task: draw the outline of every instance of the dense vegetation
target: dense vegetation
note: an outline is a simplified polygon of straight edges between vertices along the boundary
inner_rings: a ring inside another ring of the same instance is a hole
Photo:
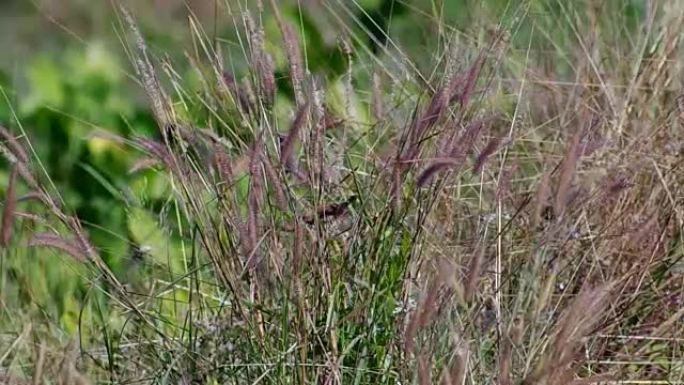
[[[0,75],[0,146],[3,195],[0,280],[0,382],[14,384],[156,383],[161,384],[483,384],[682,383],[684,375],[684,280],[683,205],[684,105],[679,80],[684,6],[675,0],[645,3],[633,1],[318,1],[280,2],[273,0],[244,5],[237,1],[213,2],[201,12],[179,6],[185,27],[183,37],[154,23],[155,16],[115,3],[105,11],[114,21],[97,41],[87,42],[65,24],[53,19],[74,40],[66,50],[37,52],[19,75]]]

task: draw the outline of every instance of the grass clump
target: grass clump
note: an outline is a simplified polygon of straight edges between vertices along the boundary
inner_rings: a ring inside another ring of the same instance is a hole
[[[37,358],[25,371],[13,370],[9,381],[43,381],[46,370],[64,382],[152,383],[423,384],[581,384],[585,383],[681,381],[682,216],[681,209],[681,119],[671,81],[681,23],[666,16],[665,7],[654,7],[644,23],[649,34],[628,52],[636,70],[602,67],[613,55],[600,39],[599,9],[553,5],[571,33],[558,53],[571,68],[572,81],[544,70],[544,56],[535,57],[531,35],[521,62],[516,32],[536,20],[530,10],[536,2],[511,7],[506,18],[476,41],[464,42],[458,33],[439,23],[445,56],[436,58],[431,71],[421,71],[399,52],[372,53],[341,44],[350,69],[339,78],[322,79],[308,72],[298,36],[272,0],[286,62],[279,70],[262,23],[265,13],[233,12],[239,32],[237,41],[250,70],[237,75],[224,62],[220,47],[190,18],[196,46],[187,54],[200,86],[186,89],[170,63],[156,60],[128,11],[122,10],[122,25],[133,39],[127,49],[159,127],[156,137],[106,137],[140,151],[133,171],[163,173],[169,184],[169,201],[154,215],[156,244],[136,249],[137,268],[147,270],[138,283],[112,271],[89,241],[85,226],[62,205],[29,156],[28,146],[3,129],[3,153],[15,169],[3,216],[2,244],[10,244],[12,222],[20,221],[14,186],[16,177],[36,200],[30,214],[46,216],[32,226],[28,246],[57,248],[84,266],[94,294],[86,299],[90,315],[81,318],[80,357],[72,346],[59,362],[47,362],[43,350],[32,348]],[[357,88],[355,63],[375,63],[368,91]],[[31,356],[31,343],[20,350],[12,345],[1,358]],[[129,201],[129,210],[152,209],[140,199]],[[576,15],[581,10],[591,15],[589,25]],[[590,27],[589,38],[571,32]],[[550,39],[548,32],[538,27],[530,30]],[[345,7],[328,6],[333,16]]]

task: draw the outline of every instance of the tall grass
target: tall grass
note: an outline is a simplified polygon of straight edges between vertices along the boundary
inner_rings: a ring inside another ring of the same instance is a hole
[[[297,34],[272,1],[287,61],[286,80],[276,79],[260,13],[233,12],[250,73],[233,73],[220,52],[191,17],[196,49],[187,54],[202,86],[196,93],[178,87],[178,75],[168,63],[156,60],[131,16],[123,9],[121,21],[133,42],[126,46],[160,128],[156,138],[118,138],[141,151],[137,169],[155,164],[172,184],[172,215],[160,215],[161,224],[181,240],[180,250],[166,266],[151,266],[148,281],[139,292],[112,273],[90,242],[81,222],[57,201],[22,144],[4,129],[2,152],[14,166],[19,179],[39,199],[49,217],[34,229],[28,246],[57,248],[90,267],[97,287],[110,297],[109,305],[127,320],[120,324],[104,319],[94,321],[103,332],[96,340],[107,352],[98,356],[91,340],[79,358],[64,356],[68,364],[47,366],[40,359],[26,377],[47,384],[51,375],[67,384],[79,381],[172,383],[403,384],[528,384],[650,383],[682,381],[682,251],[682,131],[675,74],[683,9],[674,1],[653,6],[635,42],[610,47],[599,9],[558,3],[554,8],[573,32],[569,42],[554,42],[572,75],[558,75],[542,67],[544,57],[513,45],[520,27],[539,22],[530,13],[536,2],[511,7],[512,22],[503,22],[475,41],[464,43],[456,32],[439,28],[458,58],[436,57],[431,75],[421,73],[390,43],[385,56],[364,57],[363,51],[349,52],[349,63],[377,63],[367,92],[356,88],[354,67],[341,79],[322,79],[308,72]],[[10,190],[3,217],[3,243],[16,199]],[[549,30],[535,25],[531,32],[550,39]],[[346,6],[331,2],[327,8],[334,16]],[[629,65],[608,66],[622,57]],[[576,13],[586,10],[589,22]]]

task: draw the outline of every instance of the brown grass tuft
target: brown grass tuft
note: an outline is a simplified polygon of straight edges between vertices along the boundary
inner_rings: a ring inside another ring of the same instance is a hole
[[[579,147],[581,136],[581,132],[577,132],[573,137],[566,151],[560,170],[561,170],[554,205],[555,214],[559,217],[563,214],[569,199],[570,192],[579,159]]]
[[[0,232],[0,245],[4,247],[8,247],[11,241],[13,229],[13,224],[15,213],[17,200],[16,199],[16,182],[18,174],[18,170],[16,166],[14,166],[11,171],[6,192]]]

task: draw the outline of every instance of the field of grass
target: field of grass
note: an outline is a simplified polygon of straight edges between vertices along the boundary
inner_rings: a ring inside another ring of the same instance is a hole
[[[55,52],[42,46],[23,65],[0,63],[0,186],[3,192],[0,237],[0,384],[501,384],[684,384],[684,95],[682,81],[684,6],[680,1],[440,0],[269,0],[253,1],[189,1],[155,16],[155,7],[113,0],[105,11],[78,1],[66,2],[89,22],[70,27],[68,12],[49,18],[71,42]]]

